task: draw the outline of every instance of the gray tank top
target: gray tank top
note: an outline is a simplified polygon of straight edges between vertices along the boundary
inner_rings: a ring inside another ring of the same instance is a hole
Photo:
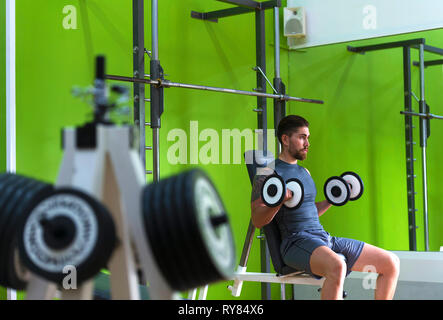
[[[305,168],[302,167],[297,164],[290,164],[276,158],[275,163],[275,170],[285,181],[291,178],[297,178],[302,182],[304,189],[304,199],[302,205],[296,209],[285,208],[284,204],[274,218],[278,225],[283,240],[284,239],[290,237],[293,233],[306,230],[323,230],[323,226],[320,224],[317,207],[315,205],[315,200],[317,192],[315,184],[312,178]]]

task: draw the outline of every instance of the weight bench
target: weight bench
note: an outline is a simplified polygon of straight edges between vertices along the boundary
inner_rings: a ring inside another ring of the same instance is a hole
[[[277,273],[266,273],[246,272],[248,259],[255,231],[252,221],[250,221],[248,230],[244,244],[241,257],[240,262],[234,277],[234,284],[228,287],[233,296],[240,297],[243,282],[246,281],[270,283],[281,283],[281,289],[282,299],[284,299],[284,284],[294,284],[317,285],[321,287],[325,278],[317,279],[306,273],[305,271],[293,269],[285,264],[280,253],[281,236],[280,231],[276,222],[273,219],[270,223],[262,228],[274,268]],[[269,151],[265,157],[261,151],[251,150],[244,153],[244,155],[249,176],[252,185],[255,174],[258,168],[265,167],[270,163],[275,160],[274,156]],[[338,254],[344,259],[344,255]]]

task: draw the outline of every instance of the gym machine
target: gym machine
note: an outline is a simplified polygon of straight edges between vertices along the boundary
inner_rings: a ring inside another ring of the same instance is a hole
[[[179,292],[188,290],[232,277],[235,264],[235,248],[227,212],[215,187],[204,171],[194,169],[146,186],[145,174],[137,152],[133,127],[125,125],[116,125],[109,120],[109,112],[114,106],[108,103],[108,89],[105,84],[105,57],[98,57],[94,90],[94,119],[83,126],[63,129],[63,158],[55,185],[11,173],[0,174],[0,238],[1,252],[0,285],[26,291],[26,299],[50,299],[55,297],[58,289],[60,299],[93,299],[94,277],[104,268],[109,269],[112,299],[140,299],[140,283],[145,284],[150,299],[179,299]],[[110,90],[122,92],[119,87],[113,86]]]

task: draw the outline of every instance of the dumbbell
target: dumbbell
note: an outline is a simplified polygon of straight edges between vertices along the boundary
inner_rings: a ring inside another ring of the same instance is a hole
[[[344,173],[340,176],[334,176],[329,178],[326,182],[324,186],[324,193],[327,201],[333,205],[337,206],[341,206],[346,204],[349,200],[354,201],[358,199],[362,196],[364,187],[363,182],[359,175],[354,172],[349,171]]]
[[[300,180],[296,178],[291,178],[285,181],[280,175],[275,173],[266,177],[263,183],[261,190],[261,196],[264,203],[269,207],[276,207],[280,205],[283,201],[286,193],[286,189],[289,189],[292,193],[292,198],[285,202],[284,204],[287,208],[296,209],[300,207],[303,201],[304,197],[304,189],[302,184]]]

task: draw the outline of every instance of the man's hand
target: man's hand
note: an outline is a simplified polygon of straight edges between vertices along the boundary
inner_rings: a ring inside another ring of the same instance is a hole
[[[289,189],[287,187],[286,192],[284,199],[280,205],[279,204],[279,208],[287,201],[291,199],[293,196],[293,192]]]

